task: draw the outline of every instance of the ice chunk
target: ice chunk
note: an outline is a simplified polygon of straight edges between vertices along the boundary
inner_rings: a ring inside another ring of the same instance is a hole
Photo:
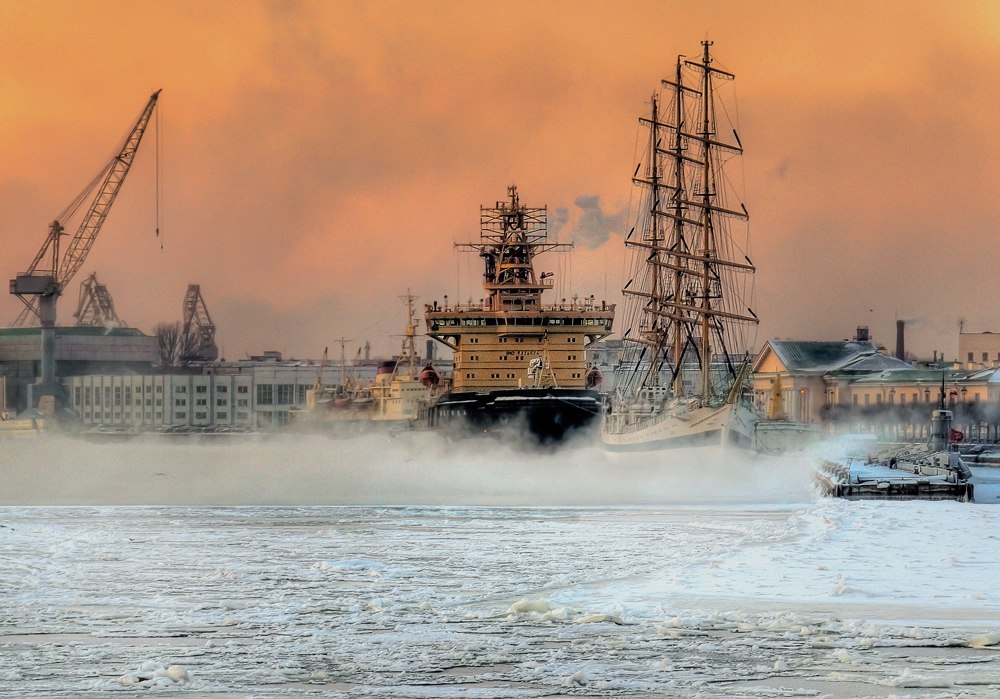
[[[586,686],[588,682],[587,678],[582,671],[578,671],[564,680],[562,684],[563,687]]]
[[[992,632],[972,638],[968,642],[969,647],[976,648],[981,648],[1000,644],[1000,632]]]
[[[510,606],[506,613],[510,615],[515,615],[531,613],[543,613],[548,612],[554,608],[549,601],[542,598],[529,601],[527,598],[523,598]]]
[[[574,623],[580,624],[585,623],[600,623],[607,622],[619,625],[623,625],[624,623],[620,617],[608,614],[592,614],[587,616],[581,617],[574,620]]]

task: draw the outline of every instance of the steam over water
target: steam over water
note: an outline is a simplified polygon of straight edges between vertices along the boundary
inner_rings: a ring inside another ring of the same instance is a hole
[[[717,502],[805,502],[812,498],[811,480],[812,464],[800,458],[755,458],[739,451],[675,450],[654,457],[632,454],[608,454],[597,445],[581,441],[559,450],[544,452],[508,447],[493,437],[454,439],[435,433],[413,432],[395,436],[370,435],[340,440],[318,436],[239,436],[191,438],[166,437],[98,444],[67,438],[9,442],[4,445],[1,504],[190,505],[475,505],[494,506],[645,505]]]
[[[449,441],[440,435],[418,433],[334,440],[316,436],[143,441],[101,444],[58,438],[0,444],[0,697],[97,697],[112,692],[174,691],[197,697],[542,697],[559,695],[639,697],[990,697],[1000,692],[1000,590],[995,583],[1000,552],[1000,507],[948,502],[850,502],[817,498],[811,489],[812,457],[761,458],[731,452],[677,451],[652,456],[611,456],[585,442],[545,454],[507,449],[492,439]]]

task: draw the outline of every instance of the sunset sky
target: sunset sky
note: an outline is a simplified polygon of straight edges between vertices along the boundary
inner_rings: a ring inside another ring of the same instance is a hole
[[[113,295],[119,316],[148,333],[159,322],[179,320],[186,286],[198,282],[217,327],[217,340],[227,360],[273,348],[294,357],[317,357],[346,337],[349,354],[369,340],[376,355],[396,351],[406,318],[400,298],[409,288],[419,300],[480,298],[478,257],[456,253],[452,244],[477,239],[479,206],[504,198],[507,185],[517,183],[523,203],[567,214],[558,238],[577,242],[571,257],[541,265],[558,271],[561,292],[620,301],[624,233],[640,114],[679,53],[694,55],[705,37],[713,40],[717,65],[735,73],[747,205],[758,274],[754,310],[763,319],[756,338],[841,339],[868,324],[876,340],[894,346],[896,318],[911,319],[907,346],[919,355],[956,354],[959,319],[968,331],[1000,330],[998,261],[1000,247],[1000,2],[586,2],[205,2],[40,1],[0,0],[0,271],[7,279],[24,270],[45,238],[47,227],[113,154],[153,90],[163,88],[158,113],[88,261],[59,303],[60,323],[72,323],[80,281],[94,270]],[[11,321],[21,306],[4,292],[0,314]],[[161,235],[155,236],[158,149]]]

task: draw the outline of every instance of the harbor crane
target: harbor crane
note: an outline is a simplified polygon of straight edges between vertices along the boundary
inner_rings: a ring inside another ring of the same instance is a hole
[[[41,370],[40,385],[36,383],[37,393],[29,403],[34,407],[38,397],[47,397],[46,413],[55,409],[55,397],[58,393],[55,377],[54,345],[55,341],[56,303],[58,298],[83,264],[96,239],[129,171],[161,91],[157,90],[151,96],[121,147],[89,185],[51,225],[45,241],[26,271],[10,281],[10,293],[17,296],[26,306],[14,322],[14,326],[23,326],[39,322],[41,326]],[[60,240],[66,233],[61,221],[65,221],[77,211],[91,192],[96,191],[79,227],[61,255]]]
[[[183,343],[181,354],[182,361],[213,361],[217,359],[219,354],[215,341],[215,325],[211,318],[200,290],[200,285],[194,284],[189,284],[184,300],[183,311],[183,320],[181,336]]]
[[[92,273],[81,284],[77,311],[73,314],[77,321],[77,326],[113,327],[120,327],[124,324],[119,318],[115,310],[112,297],[106,286],[98,281],[96,273]]]

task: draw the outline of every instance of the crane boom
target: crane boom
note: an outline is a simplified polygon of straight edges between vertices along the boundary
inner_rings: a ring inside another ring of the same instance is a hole
[[[59,250],[59,239],[65,232],[58,220],[51,224],[49,234],[24,276],[36,276],[43,272],[40,266],[49,252],[51,256],[51,267],[46,271],[53,281],[56,295],[61,294],[83,264],[100,231],[130,169],[161,91],[157,90],[152,94],[119,150],[92,182],[87,192],[99,181],[100,185],[79,227],[67,247],[64,255],[60,259]],[[24,325],[33,317],[39,317],[38,296],[29,290],[30,299],[18,294],[26,306],[13,325]]]
[[[93,244],[134,160],[138,147],[157,101],[160,92],[158,89],[149,99],[143,111],[117,155],[111,160],[101,186],[76,234],[70,242],[59,268],[57,279],[61,289],[67,285],[82,265]]]

